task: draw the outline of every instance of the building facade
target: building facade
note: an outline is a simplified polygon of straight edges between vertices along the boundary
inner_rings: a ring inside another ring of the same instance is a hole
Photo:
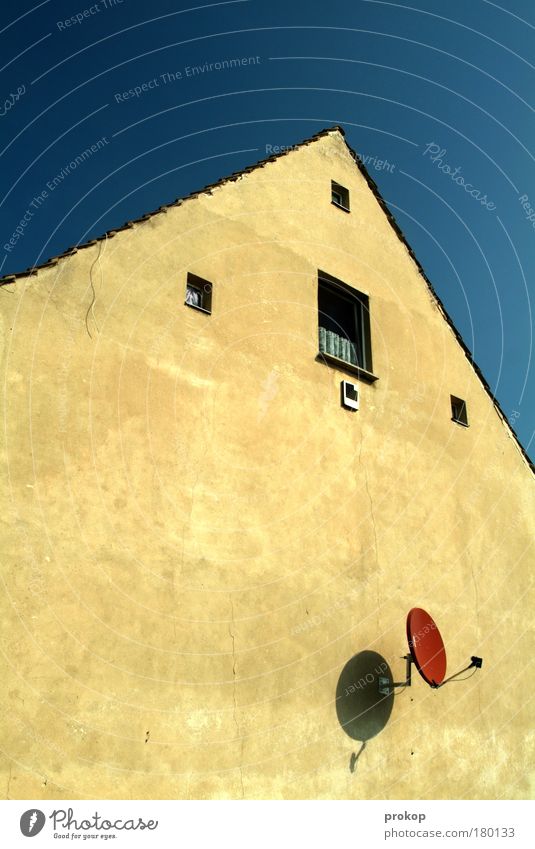
[[[4,406],[2,573],[2,766],[6,798],[528,798],[533,793],[533,712],[525,684],[534,641],[530,626],[534,517],[533,474],[527,459],[376,190],[337,127],[283,153],[26,274],[1,281],[12,294],[1,293]],[[414,671],[412,687],[377,705],[378,672],[403,680],[406,612],[416,605],[431,611],[446,642],[449,674],[464,666],[472,654],[484,657],[483,668],[466,681],[432,690]]]

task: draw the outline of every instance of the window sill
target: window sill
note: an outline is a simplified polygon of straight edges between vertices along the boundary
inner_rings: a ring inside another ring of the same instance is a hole
[[[346,212],[346,213],[350,213],[350,209],[347,207],[333,200],[330,202],[336,207]]]
[[[211,315],[211,310],[208,310],[200,306],[184,302],[184,305],[189,307],[190,308],[208,315]]]
[[[469,424],[457,419],[452,417],[451,421],[463,427],[468,428],[469,426]]]
[[[373,383],[380,378],[376,375],[358,366],[327,353],[323,353],[319,352],[316,357],[316,361],[324,364],[329,365],[356,376],[363,381],[369,383]]]

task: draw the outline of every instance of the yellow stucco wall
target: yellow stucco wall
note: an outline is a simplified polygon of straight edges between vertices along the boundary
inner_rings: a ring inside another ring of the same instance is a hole
[[[334,132],[219,188],[136,225],[0,292],[3,347],[1,373],[5,391],[2,466],[8,483],[2,493],[1,744],[2,793],[8,798],[528,798],[534,747],[527,667],[535,648],[530,626],[534,518],[533,475],[457,342],[405,247],[393,231],[338,132]],[[337,681],[346,661],[362,650],[376,651],[403,677],[405,613],[416,604],[432,611],[446,640],[451,673],[476,654],[484,656],[484,668],[468,681],[431,691],[415,672],[413,687],[396,697],[389,723],[365,747],[352,774],[348,761],[360,745],[340,728],[335,705]],[[370,295],[375,385],[361,383],[361,410],[352,414],[339,406],[341,372],[317,361],[317,272],[319,267]],[[209,317],[183,305],[187,270],[214,281],[213,314]],[[331,178],[351,189],[351,214],[330,205]],[[470,428],[451,423],[450,393],[467,399]],[[90,272],[97,298],[85,321],[91,301]]]

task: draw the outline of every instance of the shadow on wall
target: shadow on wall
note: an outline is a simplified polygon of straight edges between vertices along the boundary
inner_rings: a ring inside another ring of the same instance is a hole
[[[388,722],[393,708],[394,694],[386,696],[379,693],[379,677],[385,676],[391,681],[393,680],[390,668],[384,657],[374,651],[362,651],[352,657],[344,667],[338,681],[336,693],[336,709],[339,722],[346,734],[354,740],[363,742],[359,752],[351,755],[350,770],[354,771],[357,761],[369,740],[381,732]]]

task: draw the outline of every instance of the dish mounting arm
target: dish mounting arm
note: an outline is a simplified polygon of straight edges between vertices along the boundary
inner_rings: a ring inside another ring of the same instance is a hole
[[[379,692],[381,695],[388,696],[394,693],[394,688],[405,688],[411,686],[411,675],[413,660],[411,653],[403,656],[406,662],[406,677],[404,682],[391,682],[389,678],[381,675],[378,679],[379,688]]]

